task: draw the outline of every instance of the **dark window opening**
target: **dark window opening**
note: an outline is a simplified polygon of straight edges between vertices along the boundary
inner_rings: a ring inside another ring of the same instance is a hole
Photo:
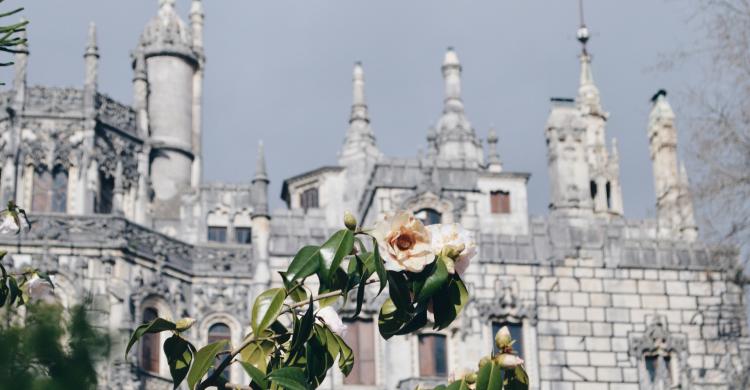
[[[346,343],[351,347],[355,358],[354,365],[349,375],[344,378],[343,383],[354,385],[375,385],[375,355],[374,328],[373,321],[365,320],[360,320],[347,323],[347,331],[344,338]]]
[[[68,175],[62,166],[58,165],[51,171],[45,170],[35,172],[32,187],[32,210],[39,212],[57,212],[64,213],[67,209],[67,197]]]
[[[113,208],[114,188],[115,184],[114,177],[106,174],[100,171],[99,174],[99,185],[100,183],[99,191],[95,200],[95,212],[101,214],[108,214],[112,213]]]
[[[240,244],[252,244],[252,229],[249,227],[235,227],[235,241]]]
[[[420,372],[420,376],[447,376],[448,371],[447,366],[447,353],[446,336],[437,334],[424,334],[419,336],[419,350]]]
[[[597,185],[595,181],[590,181],[590,189],[591,199],[594,200],[595,200],[598,190]]]
[[[208,241],[217,242],[226,242],[227,236],[227,228],[222,226],[208,226]]]
[[[608,209],[611,209],[611,186],[610,182],[607,182],[606,185],[605,189],[606,191],[606,195],[607,205]]]
[[[304,190],[300,196],[300,206],[305,210],[313,208],[319,208],[319,203],[318,188],[310,188],[305,190]]]
[[[433,209],[426,208],[418,211],[414,214],[424,225],[428,225],[437,224],[441,223],[442,217],[440,213]]]
[[[510,193],[506,191],[493,191],[490,193],[491,207],[491,212],[494,214],[508,214],[511,212],[510,205]]]
[[[160,343],[160,335],[157,333],[147,333],[142,336],[141,341],[141,368],[147,372],[158,373],[159,371]],[[146,308],[143,313],[143,323],[150,322],[158,317],[158,312],[152,308]]]
[[[523,327],[521,323],[497,322],[493,322],[492,325],[493,354],[498,353],[498,350],[494,343],[494,338],[497,333],[502,327],[507,326],[510,332],[512,339],[516,341],[513,345],[513,349],[520,358],[524,358],[523,341]]]
[[[231,342],[231,330],[226,324],[222,323],[216,323],[211,326],[208,331],[208,345],[223,340],[227,340]],[[229,381],[229,367],[223,371],[221,375],[225,380]],[[223,359],[222,356],[216,356],[214,366],[218,366]],[[209,372],[209,374],[214,371],[212,368]]]

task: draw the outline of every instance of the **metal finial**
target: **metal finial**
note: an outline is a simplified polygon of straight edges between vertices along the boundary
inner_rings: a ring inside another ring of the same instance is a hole
[[[579,0],[579,14],[580,26],[577,32],[577,37],[578,41],[582,44],[582,50],[585,55],[587,51],[586,45],[590,37],[589,29],[586,26],[584,17],[583,0]]]

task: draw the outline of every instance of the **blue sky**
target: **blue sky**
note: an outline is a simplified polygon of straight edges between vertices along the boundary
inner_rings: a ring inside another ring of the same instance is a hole
[[[361,0],[298,1],[284,0],[205,0],[207,68],[204,107],[204,180],[242,182],[252,179],[257,141],[264,140],[272,183],[273,208],[282,206],[279,196],[282,179],[321,165],[334,164],[346,130],[351,98],[351,68],[354,61],[364,61],[372,123],[380,149],[390,156],[412,156],[425,144],[426,129],[438,119],[442,103],[441,59],[447,46],[455,46],[464,67],[463,92],[467,114],[482,139],[493,124],[500,135],[499,150],[506,170],[531,172],[529,207],[533,214],[545,214],[549,196],[543,127],[549,110],[549,97],[575,96],[579,72],[577,40],[578,14],[576,0],[523,1]],[[698,65],[688,62],[667,71],[653,70],[663,56],[693,44],[698,34],[687,22],[689,14],[685,2],[657,0],[599,0],[586,3],[586,19],[592,34],[593,71],[606,109],[611,113],[607,135],[618,138],[626,215],[635,218],[654,215],[653,181],[646,134],[649,99],[660,87],[679,95],[698,71]],[[30,41],[29,83],[80,87],[83,79],[83,52],[89,20],[98,23],[101,58],[100,90],[124,102],[132,102],[131,71],[128,56],[146,22],[156,13],[157,0],[39,0],[26,3]],[[186,17],[189,0],[178,0],[178,11]],[[684,130],[679,136],[683,147],[689,138]],[[6,68],[0,74],[5,81],[13,74]],[[23,4],[20,0],[8,0],[7,6]]]

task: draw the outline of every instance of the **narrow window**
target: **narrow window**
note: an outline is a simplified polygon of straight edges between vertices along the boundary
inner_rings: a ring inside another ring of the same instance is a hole
[[[208,226],[208,241],[217,242],[226,242],[227,237],[227,228],[223,226]]]
[[[656,354],[658,355],[644,355],[644,363],[645,369],[648,375],[648,383],[652,385],[662,384],[665,388],[669,388],[672,384],[671,359],[669,355],[665,356]]]
[[[99,214],[108,214],[112,213],[114,192],[114,177],[105,173],[100,171],[99,174],[99,183],[100,185],[96,200],[95,208],[95,212]]]
[[[606,195],[607,205],[608,209],[611,209],[611,186],[610,182],[607,182],[606,185],[605,190],[606,188]]]
[[[32,203],[31,209],[36,212],[50,212],[50,196],[52,189],[52,174],[47,170],[43,170],[41,171],[35,171],[33,180]]]
[[[235,227],[235,241],[240,244],[252,244],[252,229],[249,227]]]
[[[345,337],[346,343],[352,348],[355,359],[354,365],[350,375],[344,378],[344,384],[361,385],[375,385],[375,356],[374,327],[372,321],[364,320],[355,321],[347,323],[347,331]]]
[[[497,333],[502,327],[507,326],[511,334],[512,339],[516,341],[513,345],[513,348],[517,355],[522,358],[524,357],[523,344],[523,327],[521,323],[497,322],[492,322],[493,349],[493,353],[498,353],[498,350],[494,343],[494,337]]]
[[[301,207],[306,210],[313,208],[319,208],[319,203],[318,188],[308,188],[302,192],[300,202]]]
[[[147,372],[158,373],[159,369],[160,343],[160,334],[148,333],[142,336],[141,341],[141,368]],[[152,308],[146,308],[143,313],[143,322],[146,323],[158,318],[158,312]]]
[[[437,334],[424,334],[419,336],[419,351],[420,375],[430,377],[443,376],[447,376],[447,359],[446,336]]]
[[[219,341],[226,340],[231,341],[231,330],[226,324],[222,323],[216,323],[211,326],[208,331],[208,345]],[[221,376],[226,380],[229,380],[229,367],[223,371]],[[223,357],[216,356],[214,366],[217,366],[223,359]]]
[[[424,208],[414,213],[415,217],[421,220],[421,222],[425,225],[437,224],[441,223],[442,217],[440,213],[433,209],[428,208]]]
[[[598,190],[596,182],[592,180],[591,182],[590,180],[590,191],[591,199],[593,200],[595,199],[598,192]]]
[[[490,193],[491,207],[491,212],[494,214],[508,214],[511,212],[510,207],[510,193],[506,191],[493,191]]]
[[[59,165],[54,168],[52,175],[53,177],[52,184],[51,212],[65,213],[67,209],[67,198],[68,176],[67,172]]]

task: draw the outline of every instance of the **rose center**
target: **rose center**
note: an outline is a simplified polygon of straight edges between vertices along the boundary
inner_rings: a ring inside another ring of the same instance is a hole
[[[397,237],[396,241],[396,245],[399,250],[407,250],[413,247],[413,246],[415,242],[414,238],[410,235],[402,234]]]

